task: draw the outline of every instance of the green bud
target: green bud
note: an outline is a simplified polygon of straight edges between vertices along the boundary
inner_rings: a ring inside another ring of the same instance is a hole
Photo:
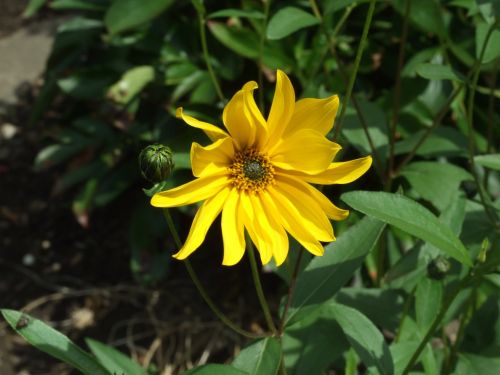
[[[478,262],[483,263],[485,263],[487,257],[487,253],[491,246],[488,238],[484,238],[482,242],[480,251],[477,257]]]
[[[139,165],[142,176],[147,180],[151,182],[156,183],[166,180],[170,175],[174,166],[171,149],[169,147],[159,144],[152,144],[143,149],[139,155]]]
[[[442,256],[438,256],[438,257],[434,259],[428,264],[427,269],[428,276],[432,279],[436,280],[440,280],[444,278],[445,276],[449,271],[451,267],[450,263],[446,258]]]

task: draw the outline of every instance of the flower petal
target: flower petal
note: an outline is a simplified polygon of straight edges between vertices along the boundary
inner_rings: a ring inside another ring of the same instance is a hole
[[[275,259],[277,265],[281,265],[286,258],[288,251],[288,238],[281,224],[280,224],[273,218],[280,214],[271,207],[263,204],[261,194],[253,194],[249,196],[255,211],[258,213],[258,217],[257,224],[259,231],[265,239],[266,243],[266,249],[264,250],[269,257],[268,251]],[[270,262],[271,256],[270,258],[266,260]]]
[[[191,204],[212,197],[222,190],[224,187],[229,185],[228,177],[224,174],[219,174],[199,178],[178,187],[157,193],[151,198],[151,205],[157,207],[176,207]]]
[[[209,138],[213,141],[229,136],[226,132],[218,127],[209,123],[198,120],[193,117],[183,114],[183,108],[179,107],[176,111],[176,117],[181,119],[189,125],[193,127],[198,128],[204,131]]]
[[[322,99],[308,98],[302,99],[296,102],[294,112],[286,129],[286,134],[290,134],[300,129],[313,129],[325,136],[330,131],[333,126],[335,117],[339,106],[339,99],[337,95],[335,95],[328,98]]]
[[[270,158],[273,165],[286,170],[295,170],[307,174],[317,174],[324,171],[330,164],[335,155],[340,149],[339,145],[330,141],[316,131],[308,129],[301,129],[286,138],[281,140],[276,147],[269,151]]]
[[[331,163],[327,169],[317,174],[313,175],[297,171],[289,171],[290,174],[301,178],[310,183],[327,185],[332,184],[346,184],[354,181],[363,175],[370,167],[372,163],[372,159],[370,155],[365,157],[356,159],[345,162],[337,162]]]
[[[263,227],[268,228],[268,232],[271,237],[271,251],[277,266],[280,266],[285,260],[288,254],[289,246],[288,236],[282,225],[278,222],[277,218],[281,215],[275,208],[275,206],[266,204],[266,200],[263,195],[268,195],[266,191],[259,193],[260,197],[258,199],[262,215],[258,217],[263,219]]]
[[[329,242],[335,239],[332,226],[325,213],[320,206],[311,196],[292,180],[284,178],[281,176],[276,176],[277,183],[274,187],[276,191],[280,193],[280,197],[286,198],[281,201],[290,214],[294,215],[298,218],[314,237],[320,241]]]
[[[173,257],[181,260],[186,258],[200,246],[204,240],[209,229],[212,224],[221,211],[225,201],[230,191],[230,187],[227,187],[221,191],[210,199],[206,200],[198,210],[195,216],[188,236],[183,246]]]
[[[295,101],[295,92],[288,76],[282,71],[278,69],[277,74],[276,86],[273,100],[267,122],[269,137],[269,143],[271,144],[276,143],[284,132],[291,118],[294,111]]]
[[[239,211],[239,194],[237,190],[233,188],[229,194],[223,207],[221,224],[223,237],[224,251],[223,261],[222,264],[228,266],[234,265],[240,261],[245,251],[245,243],[243,219]]]
[[[191,164],[194,177],[199,177],[221,173],[227,170],[228,167],[234,154],[234,149],[232,140],[229,136],[224,138],[220,139],[208,146],[203,147],[197,143],[193,143],[191,149]]]
[[[242,89],[235,94],[223,110],[223,122],[240,150],[259,144],[261,137],[265,136],[266,132],[264,119],[257,106],[253,97],[253,92],[257,87],[257,83],[252,81],[245,84]]]
[[[289,207],[291,206],[286,198],[282,196],[280,192],[271,187],[267,190],[269,194],[262,194],[264,201],[267,206],[272,206],[276,212],[280,212],[279,218],[286,231],[288,232],[306,249],[313,254],[319,256],[323,255],[324,249],[318,240],[312,234],[306,224],[297,213],[296,209]]]
[[[349,215],[349,211],[340,208],[336,206],[321,192],[312,186],[300,179],[289,175],[280,175],[280,179],[287,179],[297,188],[301,189],[304,193],[312,198],[320,207],[324,211],[328,218],[339,221],[346,219]]]
[[[267,228],[264,228],[260,219],[262,212],[258,211],[258,207],[255,207],[251,197],[252,194],[242,193],[240,195],[240,207],[243,219],[244,219],[244,225],[252,241],[258,249],[262,264],[267,264],[272,257],[272,253],[270,247],[271,240],[270,239],[267,232]]]

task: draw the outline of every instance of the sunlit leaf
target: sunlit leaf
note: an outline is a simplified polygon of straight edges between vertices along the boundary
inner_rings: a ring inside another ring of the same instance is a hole
[[[52,328],[43,322],[19,311],[3,309],[1,311],[4,318],[14,330],[33,346],[55,358],[67,363],[87,375],[110,375],[90,354],[84,351],[75,344],[66,336]]]
[[[356,191],[343,194],[341,199],[355,209],[368,215],[392,225],[406,232],[432,244],[451,257],[466,265],[472,266],[469,254],[464,246],[458,238],[449,228],[442,223],[426,208],[414,201],[402,195],[383,192]]]
[[[281,344],[277,339],[269,337],[255,342],[241,351],[239,355],[235,359],[231,365],[236,368],[246,372],[251,375],[273,375],[277,374],[280,366],[281,358]]]
[[[266,32],[268,39],[281,39],[293,33],[294,32],[307,27],[319,24],[319,20],[311,14],[305,11],[295,7],[286,7],[281,9],[270,19]]]

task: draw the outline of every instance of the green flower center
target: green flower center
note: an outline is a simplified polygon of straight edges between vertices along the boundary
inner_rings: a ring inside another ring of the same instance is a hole
[[[245,160],[243,164],[243,172],[245,176],[251,180],[261,180],[265,177],[266,173],[266,171],[262,165],[258,160]]]
[[[249,193],[257,193],[264,190],[270,184],[274,184],[274,169],[267,155],[260,153],[255,149],[252,148],[236,152],[236,153],[232,162],[228,169],[230,174],[233,186],[239,190]]]

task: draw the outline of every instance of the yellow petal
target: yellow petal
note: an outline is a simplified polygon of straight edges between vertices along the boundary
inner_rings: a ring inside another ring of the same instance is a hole
[[[328,218],[339,221],[347,218],[349,214],[349,211],[340,208],[336,206],[321,192],[312,186],[305,182],[299,178],[288,175],[280,175],[280,179],[289,179],[290,184],[294,184],[294,186],[302,190],[305,194],[309,196],[316,201],[316,202],[326,214]]]
[[[221,211],[225,201],[231,188],[227,187],[221,191],[210,199],[206,200],[198,210],[195,216],[188,236],[182,248],[177,253],[173,255],[176,258],[181,260],[186,258],[200,246],[204,240],[209,229],[212,224]]]
[[[370,167],[372,163],[372,159],[371,156],[361,158],[352,160],[345,162],[337,162],[331,163],[329,167],[324,171],[314,175],[309,174],[298,171],[290,171],[290,174],[300,177],[306,181],[311,183],[327,185],[332,184],[346,184],[354,181],[363,175]]]
[[[251,200],[251,194],[241,193],[240,196],[240,207],[245,227],[252,241],[259,252],[262,264],[267,264],[273,256],[270,248],[270,243],[271,241],[267,233],[267,228],[264,228],[260,219],[262,212],[258,211]]]
[[[313,129],[325,136],[330,131],[333,126],[335,117],[339,106],[339,99],[337,95],[322,99],[307,98],[299,100],[295,104],[295,109],[288,126],[286,129],[286,134],[290,134],[300,129]]]
[[[242,89],[235,94],[223,110],[223,122],[240,150],[256,145],[260,142],[260,137],[264,136],[266,132],[265,127],[265,122],[257,106],[253,97],[253,92],[257,87],[257,83],[252,81],[245,84]]]
[[[245,251],[245,244],[243,220],[239,211],[239,194],[237,190],[233,188],[229,194],[223,207],[221,224],[223,237],[224,253],[222,264],[228,266],[234,265],[240,261]]]
[[[270,140],[270,144],[276,143],[283,133],[291,118],[294,111],[295,101],[295,93],[292,85],[287,75],[282,71],[278,69],[275,92],[267,122],[268,129]]]
[[[341,147],[337,144],[330,141],[316,131],[308,129],[302,129],[283,139],[269,153],[272,164],[277,167],[287,170],[296,170],[308,174],[317,174],[324,171],[330,164],[335,155]]]
[[[191,164],[194,177],[200,177],[214,174],[218,174],[226,171],[234,155],[234,149],[232,140],[229,136],[218,140],[209,146],[203,147],[197,143],[193,143],[191,149]]]
[[[219,174],[199,178],[175,188],[157,193],[151,198],[151,205],[157,207],[176,207],[195,203],[213,196],[216,194],[229,184],[228,177],[224,174]]]
[[[193,127],[198,128],[204,131],[209,138],[213,141],[229,136],[226,132],[218,127],[209,123],[198,120],[193,117],[183,114],[183,108],[179,107],[176,111],[176,117],[181,119],[189,125]]]
[[[313,254],[319,256],[323,255],[324,249],[317,239],[314,237],[306,226],[303,220],[302,221],[293,209],[292,212],[289,211],[290,205],[286,203],[286,198],[282,197],[281,194],[271,187],[267,189],[268,194],[262,194],[263,198],[266,205],[274,208],[275,212],[279,212],[279,219],[286,230],[292,236],[306,249]]]
[[[263,195],[267,195],[267,191],[264,191],[259,194],[259,202],[263,215],[259,216],[259,217],[263,218],[263,226],[268,229],[268,231],[271,237],[271,251],[274,259],[277,266],[280,266],[285,260],[288,254],[289,246],[288,236],[281,223],[277,219],[280,214],[273,205],[267,205],[265,201],[269,201],[269,198],[265,199]]]
[[[302,221],[304,227],[308,229],[313,236],[320,241],[329,242],[335,239],[333,232],[332,226],[325,213],[317,202],[311,196],[292,180],[283,178],[280,176],[276,176],[277,183],[274,187],[279,194],[280,201],[289,213],[297,217],[297,221]]]
[[[282,225],[277,222],[275,218],[278,213],[271,207],[264,204],[262,199],[261,194],[252,194],[249,197],[254,208],[254,211],[258,213],[257,226],[260,234],[265,242],[266,249],[260,250],[266,252],[266,258],[267,262],[263,262],[264,266],[271,258],[271,256],[275,258],[277,265],[281,265],[286,258],[288,251],[288,238],[284,230]]]

